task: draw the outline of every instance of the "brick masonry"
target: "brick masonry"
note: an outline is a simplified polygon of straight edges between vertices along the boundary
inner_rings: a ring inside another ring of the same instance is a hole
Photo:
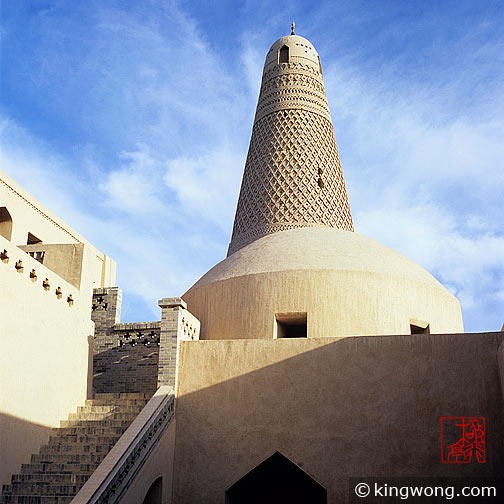
[[[95,324],[93,370],[93,387],[94,393],[133,393],[137,392],[154,393],[157,387],[157,383],[159,348],[160,322],[120,324],[120,319],[122,296],[121,289],[117,287],[93,289],[92,318]]]
[[[92,319],[95,324],[93,370],[93,393],[132,393],[137,392],[154,393],[157,388],[164,385],[175,387],[178,355],[178,342],[182,339],[199,339],[200,322],[186,309],[186,303],[180,298],[165,298],[159,301],[162,312],[160,321],[141,323],[120,323],[122,292],[118,287],[93,289]]]
[[[181,339],[188,340],[199,340],[200,326],[199,320],[190,313],[184,300],[180,298],[164,298],[158,302],[162,310],[160,344],[159,366],[158,373],[158,381],[157,386],[170,386],[176,389],[176,381],[178,358],[179,343]]]

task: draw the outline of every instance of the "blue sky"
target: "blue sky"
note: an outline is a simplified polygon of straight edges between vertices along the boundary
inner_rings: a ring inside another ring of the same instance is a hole
[[[461,300],[466,331],[499,330],[504,320],[504,4],[501,0],[455,1],[362,0],[330,2],[262,1],[94,1],[28,1],[2,3],[1,26],[2,74],[0,116],[2,169],[118,263],[118,284],[124,291],[122,321],[156,320],[159,316],[158,299],[180,295],[226,253],[257,100],[265,53],[276,39],[289,33],[290,21],[296,20],[296,33],[308,38],[320,53],[328,100],[357,232],[386,244],[424,266]]]

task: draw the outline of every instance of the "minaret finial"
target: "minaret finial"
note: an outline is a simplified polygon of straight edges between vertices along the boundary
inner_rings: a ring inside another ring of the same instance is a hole
[[[296,22],[292,21],[291,26],[291,35],[295,35],[295,23]]]

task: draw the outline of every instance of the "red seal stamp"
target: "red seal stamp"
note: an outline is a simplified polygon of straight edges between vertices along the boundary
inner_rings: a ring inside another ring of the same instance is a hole
[[[473,461],[480,463],[485,463],[486,459],[485,428],[485,417],[441,417],[441,463],[462,463],[467,464]]]

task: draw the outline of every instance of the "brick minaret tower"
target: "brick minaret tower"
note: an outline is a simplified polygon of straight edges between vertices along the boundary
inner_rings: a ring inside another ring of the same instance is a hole
[[[281,38],[274,43],[267,54],[263,72],[262,83],[238,202],[228,256],[257,239],[275,232],[301,227],[326,226],[353,232],[353,224],[324,87],[319,56],[312,44],[305,38],[295,35],[292,28],[292,35]]]

